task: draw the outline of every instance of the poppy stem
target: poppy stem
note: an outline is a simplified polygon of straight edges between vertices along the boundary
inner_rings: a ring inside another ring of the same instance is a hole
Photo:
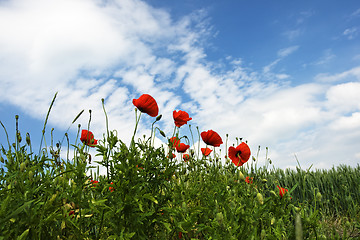
[[[107,133],[107,137],[109,137],[109,133],[108,122],[108,117],[105,109],[104,102],[104,98],[102,98],[101,101],[102,101],[102,105],[105,116],[106,126]]]
[[[191,134],[193,147],[194,147],[194,152],[195,150],[194,139],[191,127],[191,124],[189,124],[189,129]],[[189,145],[190,145],[190,144],[189,143]]]
[[[137,108],[135,108],[135,116],[136,122],[134,131],[131,143],[131,145],[132,145],[136,144],[134,142],[134,140],[137,130],[138,124],[140,120],[141,115],[141,111],[139,114],[139,117],[137,117]]]
[[[150,146],[153,146],[152,141],[152,139],[156,139],[155,138],[154,125],[157,121],[156,119],[152,124],[150,138]],[[154,134],[154,138],[153,137]]]
[[[199,159],[200,147],[200,135],[199,128],[200,127],[196,126],[199,138],[198,141],[198,154],[197,158]]]

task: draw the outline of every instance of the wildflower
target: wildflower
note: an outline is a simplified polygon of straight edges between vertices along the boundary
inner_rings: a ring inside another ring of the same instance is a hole
[[[171,159],[175,158],[177,156],[173,153],[169,153],[167,157]]]
[[[286,192],[288,192],[288,189],[283,188],[279,186],[277,186],[279,189],[279,194],[281,198],[283,197]]]
[[[177,137],[173,137],[169,139],[169,141],[170,147],[175,148],[173,147],[178,147],[180,145],[180,141]]]
[[[176,148],[177,152],[184,153],[190,146],[183,143],[181,143],[177,145]]]
[[[246,182],[250,184],[254,183],[253,182],[253,177],[250,178],[248,175],[245,179],[245,183]]]
[[[92,182],[92,187],[96,187],[96,185],[100,182],[95,180],[90,180],[91,184]]]
[[[110,186],[109,189],[110,192],[113,192],[114,191],[114,187]],[[113,182],[109,183],[112,185],[113,185]]]
[[[251,154],[250,149],[246,143],[243,142],[235,148],[232,146],[229,147],[228,152],[228,156],[236,166],[241,166],[249,160]]]
[[[213,151],[209,148],[201,148],[202,154],[205,156],[207,156]]]
[[[173,114],[174,122],[177,127],[181,127],[182,125],[187,124],[188,121],[192,120],[192,118],[190,118],[188,113],[184,111],[178,110],[180,111],[175,111],[174,109]]]
[[[97,141],[98,140],[94,139],[94,136],[92,132],[87,130],[82,130],[80,140],[85,144],[91,147],[95,147],[93,146],[97,145]]]
[[[219,147],[223,142],[219,134],[212,130],[208,130],[208,131],[205,132],[205,131],[201,133],[201,137],[204,142],[208,145],[214,146],[215,147]]]
[[[133,103],[141,112],[146,113],[152,117],[156,117],[157,116],[159,111],[157,103],[153,97],[148,94],[143,94],[137,99],[133,99]]]
[[[183,160],[186,162],[190,159],[190,155],[188,154],[184,154],[183,156]]]
[[[182,239],[182,232],[179,232],[179,239]]]

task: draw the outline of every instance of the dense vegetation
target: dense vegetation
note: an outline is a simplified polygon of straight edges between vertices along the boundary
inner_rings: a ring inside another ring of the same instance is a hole
[[[202,155],[196,147],[188,148],[188,154],[179,153],[171,140],[167,146],[157,148],[152,145],[153,135],[135,140],[136,128],[131,142],[128,146],[118,138],[115,131],[107,131],[102,139],[95,140],[91,132],[79,129],[80,142],[73,145],[74,155],[69,157],[69,150],[63,157],[60,153],[61,144],[50,145],[34,155],[28,133],[23,141],[21,133],[17,130],[15,143],[1,147],[0,191],[0,239],[352,239],[359,237],[360,201],[360,166],[353,168],[342,166],[328,170],[284,170],[272,168],[268,165],[257,168],[257,158],[252,156],[246,164],[234,164],[234,159],[227,158],[224,163],[214,151],[208,156]],[[89,147],[95,147],[101,160],[99,163],[107,169],[107,175],[100,175],[88,165],[92,158],[89,152]],[[178,125],[172,137],[180,137]],[[140,116],[136,120],[136,127],[139,122]],[[139,110],[145,112],[141,107],[137,106]],[[185,161],[180,157],[186,155]]]

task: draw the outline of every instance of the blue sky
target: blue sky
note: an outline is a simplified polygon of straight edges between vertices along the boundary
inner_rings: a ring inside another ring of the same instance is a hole
[[[88,109],[92,110],[91,129],[99,139],[105,131],[105,121],[101,106],[101,98],[105,99],[111,129],[116,129],[121,139],[128,142],[134,128],[134,107],[131,100],[149,92],[157,101],[163,118],[159,125],[169,136],[173,130],[172,110],[184,110],[190,113],[192,127],[199,126],[200,131],[211,129],[218,132],[223,138],[229,133],[229,144],[236,143],[236,136],[247,140],[254,156],[260,144],[260,164],[265,162],[265,147],[269,148],[269,156],[276,167],[293,168],[297,165],[295,154],[303,167],[329,168],[341,164],[355,166],[360,160],[360,3],[356,1],[227,1],[199,0],[195,1],[125,0],[60,0],[1,0],[0,8],[0,118],[10,133],[14,132],[14,114],[20,114],[20,129],[24,135],[29,131],[35,144],[40,142],[42,126],[50,103],[55,92],[59,92],[48,122],[47,135],[53,126],[56,141],[60,141],[75,116],[84,108],[84,113],[70,129],[71,142],[74,142],[78,123],[86,127],[89,118]],[[152,118],[143,115],[138,135],[149,134]],[[181,127],[180,134],[190,134],[185,127]],[[0,142],[5,143],[5,137],[1,130]],[[157,144],[166,140],[158,136]],[[225,155],[225,149],[223,145],[221,155]]]

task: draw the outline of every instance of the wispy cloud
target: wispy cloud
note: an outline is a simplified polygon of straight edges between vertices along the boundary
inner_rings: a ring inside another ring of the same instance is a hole
[[[333,54],[332,49],[327,49],[323,51],[323,55],[316,61],[312,64],[317,65],[324,65],[328,63],[333,60],[336,56],[337,55]]]
[[[344,30],[343,35],[349,39],[350,40],[354,39],[358,34],[358,28],[356,27],[350,27],[352,28],[348,28]]]
[[[331,83],[338,82],[343,81],[341,82],[348,81],[355,81],[353,80],[359,81],[360,79],[360,67],[356,67],[349,70],[339,73],[335,74],[323,73],[318,74],[315,76],[315,80],[320,82]]]
[[[355,17],[359,17],[360,15],[360,8],[356,10],[350,14],[350,17],[354,18]]]
[[[283,35],[289,39],[291,41],[297,38],[302,35],[303,31],[300,29],[296,29],[292,30],[289,30],[284,32]]]
[[[299,46],[295,45],[297,46],[293,46],[281,49],[278,52],[278,56],[282,58],[287,56],[291,54],[299,49]]]

